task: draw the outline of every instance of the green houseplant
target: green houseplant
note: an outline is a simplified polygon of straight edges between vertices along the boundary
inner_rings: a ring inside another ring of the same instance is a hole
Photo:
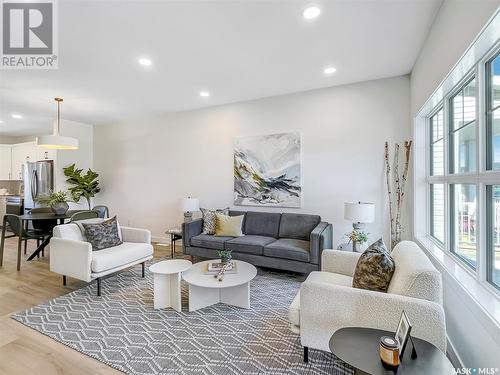
[[[64,174],[67,178],[66,182],[70,185],[69,191],[74,201],[78,202],[83,196],[87,201],[89,211],[91,208],[90,199],[100,192],[99,182],[97,178],[98,178],[99,174],[89,168],[85,174],[82,175],[83,169],[76,169],[75,163],[65,168],[63,168]]]
[[[47,194],[35,198],[35,202],[42,205],[49,206],[56,215],[63,215],[68,211],[69,207],[68,202],[72,200],[68,192],[64,191],[59,191],[57,192],[51,191]]]

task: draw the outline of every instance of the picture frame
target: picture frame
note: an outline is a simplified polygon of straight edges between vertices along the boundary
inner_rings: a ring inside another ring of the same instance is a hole
[[[399,347],[399,356],[402,357],[408,341],[412,327],[411,323],[404,310],[403,309],[400,319],[395,335],[395,339],[398,341]]]

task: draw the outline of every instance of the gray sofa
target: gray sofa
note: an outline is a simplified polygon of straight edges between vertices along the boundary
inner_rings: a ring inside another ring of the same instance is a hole
[[[212,259],[218,258],[218,250],[232,250],[233,258],[249,262],[254,265],[303,273],[307,273],[320,269],[321,251],[326,248],[332,248],[333,234],[333,226],[326,222],[321,222],[321,217],[317,215],[312,215],[289,213],[281,213],[230,211],[230,216],[246,215],[243,221],[243,237],[219,237],[211,235],[202,234],[202,219],[195,220],[182,225],[183,243],[183,250],[185,254]]]

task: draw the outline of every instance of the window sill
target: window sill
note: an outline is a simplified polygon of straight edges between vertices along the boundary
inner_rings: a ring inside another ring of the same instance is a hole
[[[444,251],[431,240],[425,237],[419,237],[414,239],[428,254],[433,262],[441,272],[445,272],[458,283],[483,312],[495,323],[497,330],[500,329],[500,296],[497,290],[485,282],[483,283],[477,280],[474,273],[458,262],[452,255],[448,254]]]

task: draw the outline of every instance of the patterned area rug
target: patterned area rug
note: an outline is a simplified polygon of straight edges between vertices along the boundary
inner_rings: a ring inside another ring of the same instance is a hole
[[[223,304],[218,304],[191,313],[187,312],[187,285],[183,284],[183,312],[177,312],[171,309],[153,310],[152,275],[148,272],[146,278],[141,278],[139,266],[102,281],[103,297],[96,297],[94,284],[55,299],[12,316],[16,320],[68,346],[126,373],[137,374],[352,374],[354,370],[331,354],[310,349],[309,364],[303,363],[299,336],[291,332],[289,328],[287,309],[299,288],[300,280],[297,276],[270,272],[261,270],[251,284],[251,309],[243,309]]]

